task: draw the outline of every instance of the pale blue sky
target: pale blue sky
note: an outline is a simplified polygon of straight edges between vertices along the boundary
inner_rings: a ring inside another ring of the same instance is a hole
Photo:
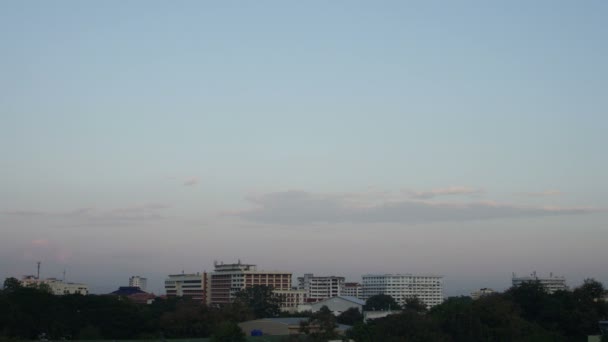
[[[606,226],[607,191],[608,67],[608,3],[604,1],[393,1],[216,1],[0,1],[0,258],[0,276],[25,274],[35,259],[44,258],[50,273],[63,269],[102,290],[118,286],[131,272],[160,280],[167,272],[210,270],[213,259],[257,262],[261,268],[287,268],[296,272],[341,273],[353,278],[372,271],[445,273],[448,293],[464,293],[476,287],[506,287],[511,271],[567,274],[575,285],[588,275],[608,282],[604,265],[608,252],[598,241],[608,241]],[[276,258],[278,247],[289,243],[291,256]],[[359,260],[361,246],[367,246],[377,256]],[[506,242],[515,247],[494,258],[492,252],[504,247]],[[330,250],[346,243],[339,258]],[[465,206],[461,211],[443,207],[447,204]],[[426,253],[441,250],[435,260]]]

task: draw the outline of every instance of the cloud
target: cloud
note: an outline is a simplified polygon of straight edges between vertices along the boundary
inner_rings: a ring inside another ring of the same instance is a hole
[[[474,188],[463,186],[450,186],[452,187],[434,189],[429,191],[420,191],[402,190],[403,193],[411,198],[418,199],[429,199],[434,198],[439,196],[462,195],[479,195],[483,193],[483,189]]]
[[[199,179],[195,177],[187,179],[183,182],[184,187],[185,186],[194,186],[198,184],[199,183]]]
[[[69,211],[57,212],[36,211],[28,210],[20,210],[4,212],[4,215],[6,215],[22,219],[43,219],[48,221],[57,220],[70,223],[79,224],[118,224],[147,221],[156,221],[165,219],[161,212],[171,207],[169,205],[161,203],[148,203],[146,204],[115,208],[107,210],[100,210],[93,208],[80,208]]]
[[[563,194],[561,191],[557,190],[544,190],[546,191],[536,192],[524,192],[518,193],[519,195],[531,197],[546,197],[559,196]]]
[[[379,200],[375,198],[367,202],[362,200],[354,201],[347,195],[317,194],[300,191],[284,191],[247,198],[254,206],[253,208],[229,213],[227,215],[254,222],[281,224],[347,223],[421,223],[443,221],[459,221],[549,216],[582,214],[599,211],[593,208],[538,207],[520,206],[509,204],[502,204],[490,201],[452,203],[444,202],[440,203],[427,201],[406,199],[388,200]]]

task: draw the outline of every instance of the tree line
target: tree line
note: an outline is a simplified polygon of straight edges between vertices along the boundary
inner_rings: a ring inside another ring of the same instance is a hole
[[[410,299],[400,308],[391,296],[380,295],[370,298],[365,305],[368,310],[401,309],[399,313],[364,323],[362,314],[356,309],[348,310],[336,317],[326,307],[315,313],[298,313],[291,316],[309,316],[300,326],[301,335],[287,340],[324,341],[338,337],[335,332],[338,323],[352,326],[346,336],[358,342],[398,341],[585,341],[588,335],[599,335],[598,321],[608,319],[608,304],[601,299],[605,292],[602,284],[593,280],[586,280],[583,285],[571,291],[559,291],[549,295],[540,283],[526,283],[501,293],[489,295],[476,300],[466,297],[449,298],[444,303],[429,310],[417,298]],[[112,295],[74,295],[54,296],[45,288],[22,287],[16,279],[8,278],[0,292],[0,339],[35,339],[44,334],[50,339],[155,339],[211,337],[216,341],[245,341],[245,334],[238,328],[237,323],[253,319],[290,315],[280,312],[280,299],[268,286],[257,286],[238,292],[235,302],[217,308],[184,298],[157,299],[150,305],[135,304],[126,298]]]

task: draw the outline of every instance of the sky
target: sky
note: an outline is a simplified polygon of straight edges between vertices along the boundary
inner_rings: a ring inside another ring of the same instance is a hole
[[[344,276],[352,282],[369,273],[428,273],[444,275],[445,295],[461,295],[482,287],[507,289],[513,272],[563,275],[572,287],[591,277],[608,284],[608,192],[606,147],[608,143],[608,33],[606,1],[230,1],[33,1],[3,0],[0,9],[0,278],[36,273],[36,261],[42,261],[42,277],[61,277],[65,269],[67,280],[88,283],[95,293],[107,293],[128,282],[129,275],[148,276],[149,289],[162,294],[164,277],[171,273],[212,271],[214,261],[255,263],[259,269],[292,271],[295,277],[307,273]]]

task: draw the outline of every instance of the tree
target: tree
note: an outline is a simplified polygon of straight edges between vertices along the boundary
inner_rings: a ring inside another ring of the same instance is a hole
[[[379,311],[396,310],[400,309],[400,307],[392,296],[383,294],[379,294],[370,297],[366,302],[365,310],[370,311]]]
[[[220,323],[215,332],[211,338],[211,342],[244,342],[247,340],[246,335],[236,323],[228,321]]]
[[[272,287],[264,285],[255,285],[240,291],[236,295],[235,302],[244,304],[252,310],[256,318],[260,318],[275,317],[279,315],[280,309],[281,298],[272,291]]]
[[[425,303],[417,297],[413,297],[411,298],[407,298],[405,303],[403,307],[404,310],[407,310],[419,313],[424,313],[427,311],[427,307]]]
[[[412,311],[404,311],[404,312],[373,320],[368,323],[369,329],[363,329],[360,327],[353,329],[353,334],[363,334],[352,338],[356,341],[385,341],[432,342],[437,342],[450,341],[449,337],[442,333],[439,325],[428,315],[421,315]]]
[[[363,316],[359,309],[353,307],[341,313],[337,318],[337,322],[341,324],[350,325],[352,326],[359,322],[363,322]]]
[[[595,301],[601,300],[601,299],[605,292],[603,284],[591,278],[587,278],[589,279],[585,279],[582,285],[574,290],[575,294],[577,294],[580,298]]]
[[[336,318],[327,306],[323,306],[319,311],[314,313],[307,321],[302,321],[300,324],[300,332],[307,334],[315,341],[326,341],[334,338],[338,335],[335,330],[337,327]]]
[[[10,278],[6,278],[3,285],[3,289],[6,291],[13,291],[22,287],[21,282],[17,279],[13,277],[8,277]]]

